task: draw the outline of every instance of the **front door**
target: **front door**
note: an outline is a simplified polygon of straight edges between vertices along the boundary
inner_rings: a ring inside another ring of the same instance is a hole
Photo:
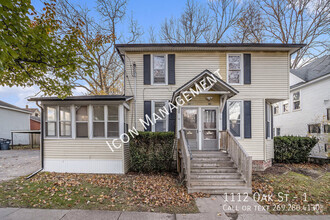
[[[186,138],[191,150],[218,150],[218,146],[219,142],[218,137],[219,137],[218,132],[218,108],[206,107],[183,107],[182,110],[182,127],[184,131]]]
[[[218,126],[217,120],[218,122],[217,113],[217,109],[215,108],[203,108],[202,111],[202,139],[203,141],[202,146],[202,150],[218,150],[218,142],[219,144],[218,137]]]
[[[198,150],[199,148],[199,133],[198,112],[198,108],[184,108],[182,111],[182,115],[183,121],[182,125],[186,138],[191,150]]]

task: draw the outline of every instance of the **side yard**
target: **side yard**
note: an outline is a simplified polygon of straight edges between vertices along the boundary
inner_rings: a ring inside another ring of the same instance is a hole
[[[259,200],[259,204],[269,208],[269,212],[273,214],[279,214],[292,215],[296,214],[300,215],[307,214],[330,214],[330,180],[329,165],[320,165],[310,164],[275,164],[270,168],[263,172],[255,172],[253,176],[253,191],[255,199]],[[273,195],[270,200],[266,197],[262,198],[263,193],[265,195]]]

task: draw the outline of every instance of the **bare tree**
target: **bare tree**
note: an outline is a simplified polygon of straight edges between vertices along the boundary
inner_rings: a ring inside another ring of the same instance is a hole
[[[83,49],[81,55],[85,62],[77,71],[78,75],[74,86],[85,88],[89,94],[121,94],[123,91],[123,66],[119,57],[115,50],[115,43],[125,40],[129,43],[135,42],[143,33],[138,25],[136,20],[131,15],[129,29],[129,35],[126,39],[121,35],[117,33],[117,27],[119,22],[123,21],[126,14],[126,0],[97,0],[97,12],[99,16],[92,17],[89,10],[80,6],[73,6],[66,0],[60,0],[57,6],[57,10],[59,15],[59,19],[63,22],[65,28],[63,30],[75,28],[79,28],[80,32],[79,38],[83,45]],[[100,20],[93,20],[97,17]],[[88,73],[87,78],[84,73]]]
[[[213,1],[208,1],[208,6],[210,10],[212,15],[211,18],[212,24],[210,25],[213,27],[209,29],[205,34],[205,38],[207,42],[212,43],[218,43],[222,41],[225,35],[233,26],[238,20],[240,15],[242,11],[243,10],[241,5],[240,0],[211,0]]]
[[[269,38],[282,43],[303,43],[307,45],[297,52],[292,60],[291,67],[296,68],[303,65],[308,62],[313,58],[321,56],[326,53],[329,53],[330,19],[330,0],[260,0],[260,6],[265,14],[266,26],[266,30]]]
[[[152,26],[150,26],[149,29],[149,42],[152,43],[156,43],[155,28]]]
[[[259,6],[252,1],[250,1],[241,13],[241,14],[235,25],[234,32],[233,30],[232,40],[236,42],[243,43],[262,43],[265,39],[265,32],[264,19],[261,13],[261,10]]]
[[[203,37],[204,33],[209,30],[211,25],[208,12],[204,6],[197,2],[193,0],[187,0],[186,5],[184,11],[180,17],[176,18],[173,17],[169,19],[165,19],[164,23],[161,26],[161,39],[166,42],[171,43],[196,43],[204,40]]]

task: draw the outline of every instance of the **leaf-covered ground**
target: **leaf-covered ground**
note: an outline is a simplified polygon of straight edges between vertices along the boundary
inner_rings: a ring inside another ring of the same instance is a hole
[[[313,164],[294,164],[290,165],[286,164],[275,164],[274,166],[263,172],[255,172],[253,176],[253,191],[255,199],[259,200],[259,204],[263,205],[268,208],[270,213],[277,214],[284,214],[288,215],[293,214],[298,214],[302,215],[307,214],[330,214],[330,174],[327,165],[322,166]],[[262,195],[273,195],[270,200],[265,196],[262,199]]]
[[[114,210],[139,211],[149,211],[173,213],[193,213],[198,212],[195,202],[194,197],[208,196],[203,194],[188,194],[186,188],[178,182],[177,176],[170,174],[147,174],[109,175],[81,174],[47,173],[41,173],[28,180],[21,178],[16,179],[6,182],[0,183],[0,206],[7,207],[51,208],[54,209],[91,209]]]

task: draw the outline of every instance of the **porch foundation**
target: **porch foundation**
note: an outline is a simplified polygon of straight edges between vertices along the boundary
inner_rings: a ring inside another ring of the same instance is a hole
[[[272,166],[272,160],[270,159],[268,160],[253,160],[252,165],[253,172],[254,171],[263,171],[268,168]]]

